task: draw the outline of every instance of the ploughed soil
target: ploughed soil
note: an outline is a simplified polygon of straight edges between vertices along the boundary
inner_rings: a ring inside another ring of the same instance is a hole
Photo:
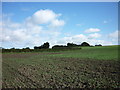
[[[47,54],[45,53],[31,53],[27,54],[21,53],[17,53],[19,54],[3,54],[2,72],[3,72],[2,84],[3,88],[120,88],[120,80],[119,82],[120,74],[119,68],[120,66],[120,62],[115,60],[99,60],[83,59],[85,60],[78,58],[69,58],[51,57],[47,58],[49,60],[43,60],[42,62],[38,61],[42,59],[40,59],[31,61],[23,63],[19,62],[9,61],[9,58],[27,58],[32,56],[30,55],[34,55],[38,54],[42,55]],[[62,53],[46,53],[48,54],[60,54]],[[45,59],[46,57],[46,56],[44,57]]]
[[[53,54],[63,54],[61,53],[47,53],[41,52],[43,53],[26,53],[28,54],[24,53],[7,53],[2,55],[2,58],[28,58],[34,56],[40,55],[44,55],[48,54],[46,55]]]

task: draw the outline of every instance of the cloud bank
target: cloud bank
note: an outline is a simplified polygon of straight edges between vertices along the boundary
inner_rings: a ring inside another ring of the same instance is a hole
[[[51,46],[51,47],[56,44],[65,45],[69,42],[73,43],[80,44],[85,41],[91,44],[92,45],[99,44],[106,45],[110,45],[114,44],[110,41],[106,41],[99,38],[102,36],[99,32],[102,31],[98,28],[89,28],[83,31],[87,34],[85,34],[79,33],[75,35],[63,36],[61,37],[62,34],[66,34],[61,32],[63,26],[68,23],[64,20],[59,18],[63,16],[62,15],[61,13],[56,13],[53,11],[49,9],[42,9],[37,11],[32,15],[27,17],[26,18],[22,23],[19,23],[13,22],[10,18],[6,18],[9,16],[3,15],[3,20],[2,24],[0,21],[0,31],[2,31],[2,33],[0,33],[0,38],[2,38],[1,42],[2,42],[3,47],[14,47],[21,48],[28,47],[32,48],[35,46],[39,46],[45,42],[49,42]],[[112,42],[113,41],[117,40],[118,36],[117,34],[120,32],[116,31],[115,32],[108,34],[108,38],[112,38]]]
[[[52,11],[53,10],[45,9],[47,10],[42,10],[36,11],[33,15],[28,17],[21,23],[17,23],[13,22],[8,18],[6,18],[6,16],[3,17],[2,28],[3,29],[1,34],[0,36],[2,39],[3,45],[4,45],[9,42],[9,44],[11,44],[15,46],[16,46],[20,47],[19,46],[23,47],[27,45],[27,46],[40,45],[46,41],[50,41],[57,37],[60,33],[60,31],[61,30],[57,29],[63,26],[64,26],[65,22],[64,20],[60,20],[59,17],[63,15],[62,14],[58,14]]]

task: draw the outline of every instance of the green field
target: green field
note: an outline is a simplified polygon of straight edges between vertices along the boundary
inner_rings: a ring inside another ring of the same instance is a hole
[[[37,52],[13,53],[3,53],[2,58],[2,81],[2,87],[5,88],[55,88],[90,88],[88,87],[97,88],[120,88],[119,75],[120,71],[119,70],[118,49],[119,46],[103,46],[101,47],[82,47],[82,49],[75,50],[59,51],[55,51]]]

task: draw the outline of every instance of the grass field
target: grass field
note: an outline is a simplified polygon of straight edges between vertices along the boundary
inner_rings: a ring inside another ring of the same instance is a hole
[[[87,88],[91,87],[94,88],[120,88],[119,74],[120,74],[119,68],[118,51],[118,46],[103,46],[101,47],[82,47],[82,49],[75,50],[71,50],[55,52],[37,52],[15,53],[3,53],[2,58],[3,56],[2,63],[2,76],[3,74],[2,83],[2,87],[5,88],[55,88]]]

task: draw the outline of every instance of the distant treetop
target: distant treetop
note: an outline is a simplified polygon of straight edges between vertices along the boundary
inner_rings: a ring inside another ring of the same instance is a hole
[[[83,46],[89,46],[91,45],[86,42],[84,42],[80,45]]]

